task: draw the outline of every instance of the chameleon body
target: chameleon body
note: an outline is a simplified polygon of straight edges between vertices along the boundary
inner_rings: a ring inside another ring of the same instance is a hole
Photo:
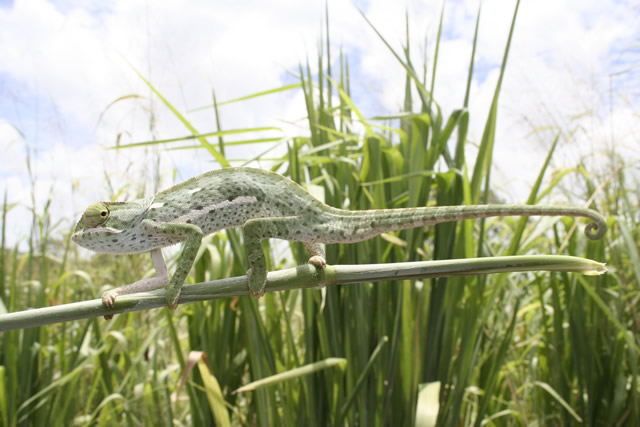
[[[127,202],[100,202],[89,205],[76,227],[71,239],[81,246],[100,253],[125,254],[151,252],[157,276],[106,292],[102,298],[104,305],[111,307],[118,295],[167,287],[167,306],[176,308],[181,288],[192,266],[203,236],[227,228],[242,227],[249,266],[248,282],[251,295],[257,298],[263,295],[266,286],[267,266],[261,243],[263,239],[274,238],[302,242],[311,256],[309,262],[318,267],[326,266],[323,243],[351,243],[369,239],[381,233],[466,219],[499,216],[573,216],[588,217],[593,221],[586,226],[585,233],[589,239],[600,239],[606,231],[606,220],[594,210],[575,207],[522,205],[482,205],[351,211],[331,207],[316,199],[299,185],[277,173],[251,168],[228,168],[204,173],[150,197]],[[169,278],[161,248],[183,242],[183,249],[175,273]]]

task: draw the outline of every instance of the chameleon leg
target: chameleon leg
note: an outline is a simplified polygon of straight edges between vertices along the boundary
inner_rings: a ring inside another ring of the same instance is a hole
[[[255,298],[259,298],[264,295],[264,291],[266,286],[267,270],[267,266],[265,256],[261,244],[262,239],[275,238],[290,239],[291,230],[296,228],[294,226],[297,222],[295,217],[282,217],[278,218],[260,218],[252,219],[246,222],[243,227],[245,248],[247,255],[247,259],[250,267],[247,273],[250,294]]]
[[[308,263],[318,268],[324,268],[326,265],[326,256],[324,246],[322,243],[314,242],[303,242],[304,245],[310,257]]]
[[[113,306],[117,296],[140,292],[148,291],[158,289],[164,287],[169,281],[166,264],[162,254],[161,249],[155,249],[150,252],[156,273],[156,277],[143,279],[135,282],[131,284],[119,287],[106,292],[102,296],[103,305],[109,308]]]
[[[193,224],[181,223],[158,223],[144,219],[143,224],[144,230],[153,234],[162,235],[173,236],[177,235],[186,236],[178,263],[176,269],[167,286],[166,291],[166,298],[168,309],[174,309],[177,307],[180,293],[185,280],[192,266],[198,251],[203,234],[200,228]]]

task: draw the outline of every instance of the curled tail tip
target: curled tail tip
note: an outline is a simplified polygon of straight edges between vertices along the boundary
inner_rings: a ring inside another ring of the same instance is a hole
[[[595,221],[588,224],[587,225],[584,232],[587,238],[591,240],[598,240],[602,238],[605,234],[607,230],[606,221]]]

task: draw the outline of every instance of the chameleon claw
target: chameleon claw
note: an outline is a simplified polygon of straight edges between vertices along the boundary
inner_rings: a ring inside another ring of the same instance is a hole
[[[108,308],[112,308],[115,302],[116,298],[116,292],[112,291],[107,291],[101,297],[103,305]],[[107,314],[103,316],[105,320],[109,320],[113,318],[114,314]]]
[[[174,296],[170,290],[167,290],[167,297],[166,295],[167,306],[170,310],[174,310],[177,308],[181,291],[179,288],[177,292]]]
[[[323,269],[326,267],[327,263],[325,258],[319,255],[315,255],[311,257],[310,257],[308,261],[308,264],[310,264],[316,267],[316,268]]]
[[[117,293],[112,290],[113,291],[108,291],[103,294],[101,298],[102,300],[103,305],[108,308],[112,308],[115,302]]]
[[[259,287],[255,285],[256,278],[252,273],[252,269],[249,269],[247,272],[249,292],[252,297],[256,299],[260,298],[264,295],[265,291],[266,283],[266,276],[262,282]],[[256,291],[256,287],[258,290]]]
[[[264,290],[256,292],[250,289],[250,294],[253,298],[258,299],[264,296]]]

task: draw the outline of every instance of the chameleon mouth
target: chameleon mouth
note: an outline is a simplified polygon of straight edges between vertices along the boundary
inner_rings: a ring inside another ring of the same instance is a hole
[[[123,233],[126,230],[121,230],[109,227],[101,227],[97,228],[85,229],[74,232],[71,238],[74,242],[78,242],[82,240],[82,238],[88,236],[96,234],[104,234],[108,233],[110,235]]]

